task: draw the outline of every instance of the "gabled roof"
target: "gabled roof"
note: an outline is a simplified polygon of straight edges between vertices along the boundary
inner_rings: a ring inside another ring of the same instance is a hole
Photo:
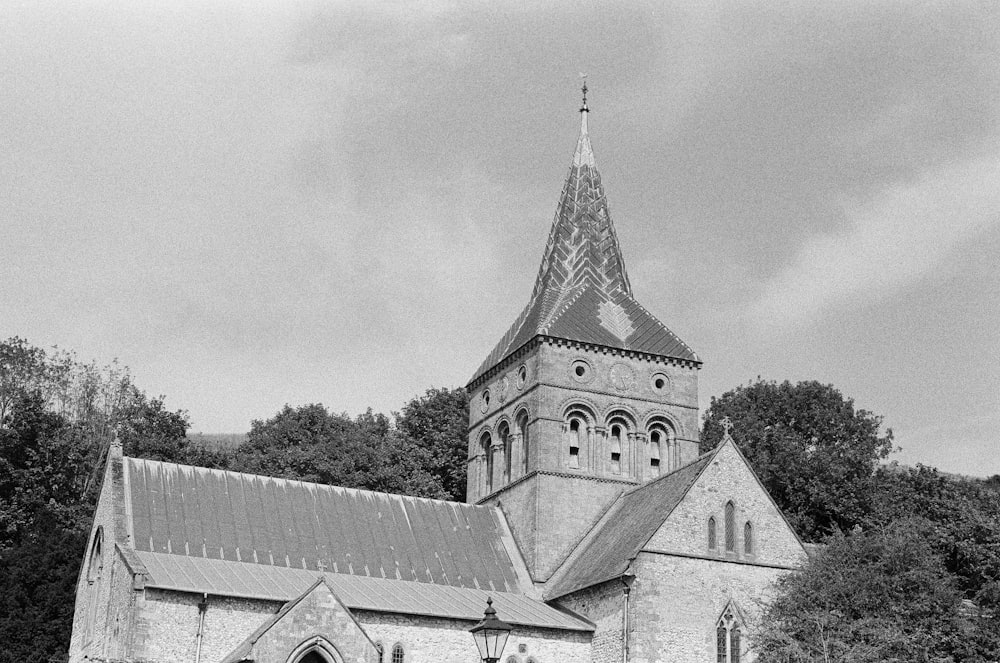
[[[545,590],[545,600],[551,600],[620,576],[627,570],[629,563],[660,528],[713,458],[721,446],[715,448],[694,461],[672,472],[622,494],[597,524],[592,532],[568,558],[564,566],[557,571]]]
[[[591,145],[587,123],[589,109],[583,101],[581,130],[572,165],[563,188],[536,282],[529,303],[473,376],[474,381],[533,338],[540,335],[698,362],[698,357],[690,348],[634,299]]]
[[[497,508],[396,495],[124,457],[128,525],[135,550],[177,556],[226,560],[258,566],[284,567],[505,592],[519,592],[517,569],[505,545],[506,527]]]

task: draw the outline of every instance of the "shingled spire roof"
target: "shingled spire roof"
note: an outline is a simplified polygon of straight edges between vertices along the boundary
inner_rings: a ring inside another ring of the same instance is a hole
[[[533,338],[540,335],[669,357],[701,363],[696,354],[634,299],[591,145],[588,129],[587,89],[585,84],[581,114],[581,131],[572,163],[560,199],[537,279],[529,303],[474,375],[474,381]]]

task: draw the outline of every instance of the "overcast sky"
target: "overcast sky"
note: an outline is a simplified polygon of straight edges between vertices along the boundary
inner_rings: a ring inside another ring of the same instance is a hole
[[[589,73],[592,140],[636,297],[701,355],[701,407],[713,396],[758,377],[830,382],[885,419],[903,450],[894,458],[977,475],[1000,474],[1000,86],[1000,2],[964,2],[497,3],[171,2],[0,2],[0,334],[76,350],[81,359],[128,364],[143,389],[190,413],[193,432],[240,432],[288,404],[323,403],[335,411],[396,410],[428,386],[462,386],[527,302],[578,132],[579,72]]]

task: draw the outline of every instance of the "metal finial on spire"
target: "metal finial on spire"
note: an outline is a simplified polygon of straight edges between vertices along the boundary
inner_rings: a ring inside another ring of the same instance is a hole
[[[590,112],[587,104],[587,95],[588,89],[586,81],[587,75],[586,73],[580,73],[580,77],[583,79],[582,90],[582,105],[580,109],[580,113]]]

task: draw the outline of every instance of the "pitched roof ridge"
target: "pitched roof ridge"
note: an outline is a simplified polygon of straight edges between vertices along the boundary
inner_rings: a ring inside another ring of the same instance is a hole
[[[656,478],[625,491],[625,495],[629,495],[661,482],[694,465],[700,462],[709,460],[709,457],[713,456],[718,453],[721,444],[715,447],[711,450],[700,455],[691,461],[672,470],[666,474],[661,475]],[[700,476],[700,472],[695,476]]]
[[[486,505],[479,505],[463,502],[380,491],[307,481],[276,476],[205,467],[143,458],[126,456],[123,460],[128,460],[207,472],[219,475],[233,475],[271,480],[279,482],[307,487],[313,486],[325,490],[339,490],[357,494],[382,495],[391,498],[405,499],[424,502],[439,503],[452,506],[481,508],[492,512],[496,507]]]

